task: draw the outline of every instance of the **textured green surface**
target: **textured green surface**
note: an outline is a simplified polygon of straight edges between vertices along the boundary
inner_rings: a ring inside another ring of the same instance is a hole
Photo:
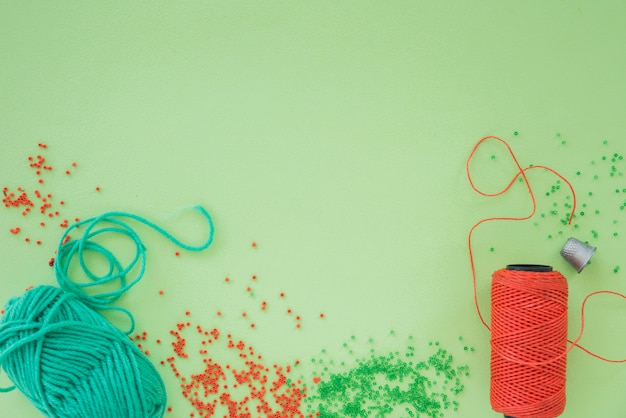
[[[619,163],[611,177],[613,154],[626,155],[623,124],[626,64],[623,2],[536,1],[507,4],[497,1],[463,2],[186,2],[180,5],[162,2],[5,2],[0,3],[0,186],[39,188],[65,201],[63,216],[85,218],[110,210],[133,211],[173,229],[191,240],[198,237],[191,216],[172,217],[181,207],[201,202],[213,214],[217,229],[214,246],[205,254],[181,254],[157,236],[145,231],[149,260],[147,276],[121,303],[135,313],[139,328],[163,339],[189,309],[196,323],[232,330],[271,362],[284,364],[307,360],[323,347],[337,346],[352,335],[375,338],[382,354],[407,346],[390,328],[423,342],[438,340],[471,370],[454,417],[495,417],[489,406],[489,334],[481,327],[473,307],[466,242],[469,226],[486,216],[527,215],[529,204],[522,186],[499,198],[481,198],[469,189],[463,165],[476,140],[491,133],[508,140],[523,164],[546,164],[566,175],[576,187],[585,215],[577,217],[578,228],[561,225],[567,193],[550,174],[531,173],[540,205],[537,217],[527,223],[486,225],[474,235],[481,303],[488,316],[489,273],[509,263],[550,263],[570,278],[570,335],[578,333],[580,302],[587,292],[604,288],[626,292],[623,252],[625,183]],[[52,221],[40,228],[38,212],[25,217],[3,208],[0,218],[0,300],[19,294],[30,284],[53,283],[49,261],[62,230]],[[621,416],[626,406],[623,390],[625,367],[602,363],[576,351],[569,356],[567,417]],[[610,357],[626,357],[626,337],[622,337],[626,304],[607,297],[590,302],[586,346]],[[491,143],[476,156],[476,178],[484,188],[504,186],[512,169],[502,149]],[[557,254],[570,234],[599,246],[592,264],[578,276]],[[55,168],[40,188],[25,159],[40,152],[37,143],[47,142],[46,158]],[[0,396],[1,410],[26,418],[38,416],[18,393]],[[190,414],[174,380],[167,384],[177,418]],[[459,334],[477,350],[470,354],[456,348]],[[26,235],[43,240],[41,245],[23,243]],[[293,315],[302,315],[302,329],[296,329]],[[8,231],[17,225],[23,229],[17,236]],[[69,177],[63,172],[77,162]]]

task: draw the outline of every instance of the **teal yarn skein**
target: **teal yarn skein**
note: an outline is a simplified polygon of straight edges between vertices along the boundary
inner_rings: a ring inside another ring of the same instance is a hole
[[[55,418],[160,418],[164,416],[167,400],[164,383],[155,367],[127,336],[134,329],[134,319],[129,310],[111,305],[142,278],[146,264],[146,249],[135,230],[123,220],[129,219],[143,224],[155,230],[181,248],[191,251],[199,251],[209,247],[213,239],[214,229],[210,214],[200,206],[194,206],[208,222],[209,228],[208,238],[202,245],[194,246],[184,244],[163,229],[139,216],[122,212],[112,212],[74,224],[64,234],[58,249],[55,265],[55,276],[60,287],[38,286],[26,291],[23,296],[12,298],[7,304],[0,325],[0,366],[15,385],[8,388],[0,388],[0,393],[19,389],[44,416]],[[126,236],[134,243],[136,252],[131,262],[124,266],[113,253],[93,239],[108,233]],[[132,322],[126,333],[116,328],[97,311],[103,309],[113,309],[125,313]],[[86,254],[94,252],[108,262],[107,273],[99,275],[87,267]],[[72,259],[77,260],[88,281],[76,282],[69,275]],[[81,226],[85,227],[83,235],[77,240],[65,240],[70,231]],[[93,286],[117,283],[117,289],[97,293],[93,291]],[[97,228],[102,222],[110,226]],[[133,278],[126,277],[138,269]]]
[[[26,292],[22,297],[13,299],[7,305],[1,333],[0,344],[3,348],[2,366],[16,386],[46,417],[76,417],[111,418],[134,417],[163,417],[167,399],[163,382],[154,366],[126,335],[112,326],[102,315],[90,308],[76,296],[54,286],[38,286]]]

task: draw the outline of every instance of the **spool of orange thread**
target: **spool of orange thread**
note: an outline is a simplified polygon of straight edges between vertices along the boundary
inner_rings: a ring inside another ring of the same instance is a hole
[[[568,289],[566,278],[550,266],[540,265],[515,264],[493,273],[491,293],[492,304],[491,337],[491,383],[490,394],[492,408],[510,418],[554,418],[561,414],[565,407]]]

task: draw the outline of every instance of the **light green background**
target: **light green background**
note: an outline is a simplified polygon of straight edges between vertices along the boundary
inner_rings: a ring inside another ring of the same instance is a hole
[[[570,278],[570,336],[578,333],[580,303],[586,293],[602,288],[626,291],[623,275],[612,270],[623,261],[623,242],[610,234],[615,207],[606,192],[621,179],[576,177],[576,169],[591,170],[590,161],[608,150],[626,153],[624,130],[626,6],[622,1],[504,1],[475,1],[75,2],[0,2],[0,186],[37,187],[25,157],[39,153],[38,142],[50,145],[45,154],[55,168],[44,188],[67,201],[64,214],[86,218],[114,209],[142,214],[192,239],[199,239],[190,218],[173,216],[180,208],[200,202],[214,215],[217,239],[208,253],[173,256],[174,247],[146,231],[150,256],[147,277],[121,302],[135,313],[139,328],[162,336],[190,309],[198,323],[210,325],[216,308],[232,313],[252,303],[239,291],[252,274],[259,275],[259,297],[286,291],[289,305],[303,314],[303,329],[295,330],[284,314],[257,315],[258,330],[250,331],[242,321],[226,320],[271,361],[283,362],[314,357],[321,349],[338,347],[352,335],[380,340],[380,350],[399,348],[408,334],[423,342],[439,340],[473,371],[459,400],[461,417],[496,417],[489,404],[489,335],[480,325],[473,305],[466,239],[471,224],[486,216],[526,215],[530,206],[522,187],[501,198],[484,199],[471,191],[465,176],[465,160],[476,140],[491,133],[509,140],[523,165],[545,163],[571,178],[581,195],[595,189],[599,196],[592,204],[610,215],[584,218],[579,231],[562,227],[557,218],[510,225],[487,225],[477,231],[475,240],[481,304],[488,318],[489,273],[511,262],[550,263]],[[0,219],[0,301],[21,293],[27,285],[54,282],[48,263],[62,230],[55,226],[38,227],[38,219],[3,209]],[[567,417],[624,416],[626,366],[603,363],[575,350],[569,356]],[[614,298],[590,303],[587,346],[610,357],[626,357],[626,338],[623,331],[626,304]],[[607,232],[593,242],[600,247],[592,265],[579,276],[557,254],[566,237],[579,234],[585,240],[593,228]],[[490,143],[476,158],[477,177],[492,190],[506,183],[512,170],[500,148]],[[26,418],[40,416],[18,392],[0,396],[1,415]],[[168,382],[169,396],[177,411],[189,411],[174,382]],[[556,180],[547,174],[532,174],[539,196]],[[24,233],[42,237],[42,246],[23,244]],[[457,341],[459,334],[477,350],[470,356]],[[79,164],[68,179],[61,171],[75,160]],[[224,289],[225,276],[238,279],[231,290]],[[159,288],[167,289],[166,299],[155,296]],[[540,199],[542,213],[553,200]],[[21,224],[22,236],[7,231]]]

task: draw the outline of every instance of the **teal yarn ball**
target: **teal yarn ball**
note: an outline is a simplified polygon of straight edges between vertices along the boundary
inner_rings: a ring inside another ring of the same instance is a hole
[[[154,366],[126,335],[117,329],[100,314],[85,304],[75,295],[51,286],[38,286],[9,301],[0,325],[0,362],[4,370],[15,385],[44,416],[58,418],[144,418],[163,417],[167,400],[163,381]]]
[[[44,416],[54,418],[160,418],[164,416],[167,399],[164,384],[155,367],[127,335],[134,330],[134,318],[130,311],[124,307],[112,305],[141,280],[146,268],[146,247],[129,222],[152,229],[177,246],[188,251],[200,251],[209,247],[213,241],[214,229],[211,217],[202,206],[190,208],[199,213],[208,224],[208,237],[198,245],[185,244],[157,225],[139,216],[123,212],[111,212],[79,222],[69,227],[61,238],[54,264],[55,277],[60,287],[38,286],[26,291],[22,296],[13,298],[6,304],[5,313],[0,322],[0,366],[15,386],[0,389],[0,393],[19,389]],[[134,257],[126,264],[122,263],[113,252],[103,245],[102,236],[111,235],[130,240],[135,248]],[[131,323],[125,333],[115,327],[100,314],[98,310],[112,310],[125,314]],[[104,260],[108,267],[104,274],[98,274],[89,267],[92,256]],[[70,239],[69,233],[82,227],[83,235],[76,239]],[[77,280],[69,273],[78,271],[71,266],[80,267],[83,279]]]

